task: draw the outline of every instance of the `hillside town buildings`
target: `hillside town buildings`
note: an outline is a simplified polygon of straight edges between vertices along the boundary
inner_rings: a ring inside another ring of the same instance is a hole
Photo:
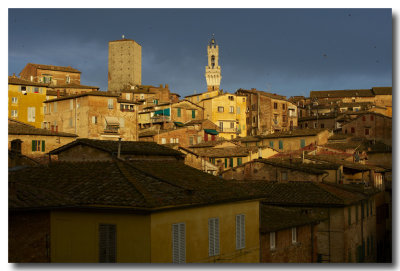
[[[136,41],[124,38],[108,42],[108,88],[105,92],[94,86],[81,85],[81,71],[71,67],[28,63],[18,76],[8,77],[9,96],[8,107],[9,263],[95,263],[353,263],[392,262],[392,87],[380,87],[352,90],[310,91],[309,97],[297,96],[289,97],[252,88],[224,91],[221,87],[221,66],[219,47],[213,34],[207,45],[206,90],[183,97],[167,84],[142,85],[142,47]]]

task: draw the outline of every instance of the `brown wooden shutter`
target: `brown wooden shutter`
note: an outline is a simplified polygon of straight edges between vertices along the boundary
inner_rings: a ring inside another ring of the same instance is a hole
[[[99,262],[104,263],[112,263],[116,262],[116,225],[112,224],[100,224],[99,227]]]

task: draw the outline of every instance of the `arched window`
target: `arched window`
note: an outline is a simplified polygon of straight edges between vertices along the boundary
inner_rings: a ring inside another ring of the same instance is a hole
[[[211,57],[211,65],[213,69],[215,65],[215,57],[213,54]]]

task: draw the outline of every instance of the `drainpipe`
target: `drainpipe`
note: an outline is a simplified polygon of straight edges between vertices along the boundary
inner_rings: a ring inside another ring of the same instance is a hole
[[[75,134],[77,134],[77,98],[73,99],[75,100]]]
[[[121,146],[121,138],[122,137],[118,138],[118,151],[117,158],[119,159],[120,158]]]

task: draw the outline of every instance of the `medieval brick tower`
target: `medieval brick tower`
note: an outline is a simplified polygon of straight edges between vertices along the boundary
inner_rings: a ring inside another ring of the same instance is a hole
[[[109,44],[108,67],[108,91],[119,92],[124,89],[129,89],[133,86],[137,85],[141,85],[141,71],[142,67],[141,62],[141,46],[133,40],[125,39],[123,35],[121,40],[110,41]]]
[[[221,68],[218,64],[219,54],[219,48],[215,40],[214,35],[210,41],[208,47],[207,45],[208,62],[208,66],[206,66],[206,70],[205,75],[207,83],[207,91],[219,90],[221,78]]]

